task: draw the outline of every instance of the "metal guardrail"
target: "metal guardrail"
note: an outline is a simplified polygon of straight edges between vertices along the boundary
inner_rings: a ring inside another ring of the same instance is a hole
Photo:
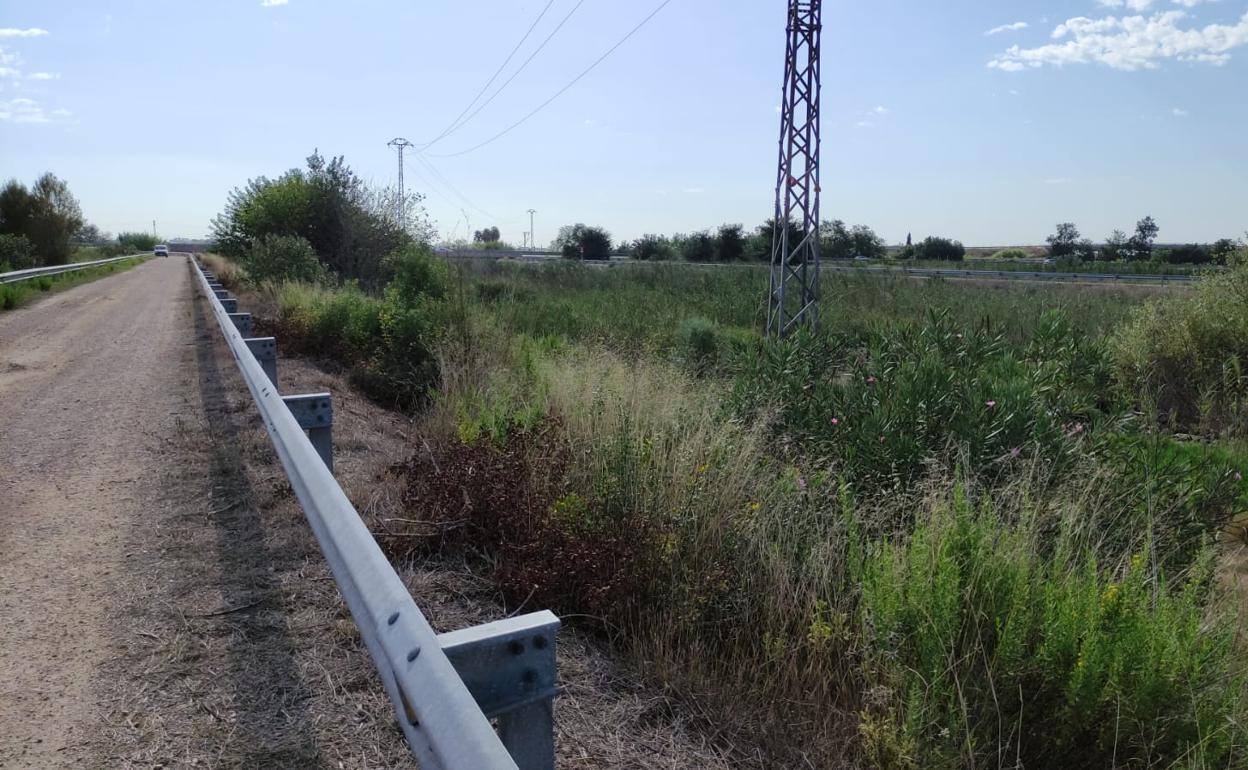
[[[62,265],[40,267],[0,273],[0,284],[10,283],[75,271],[150,255],[142,254],[136,254],[106,259]]]
[[[201,265],[193,262],[198,281],[251,393],[278,456],[382,680],[406,740],[422,770],[552,770],[554,765],[553,700],[557,690],[556,637],[561,622],[551,612],[543,611],[440,635],[435,633],[332,474],[332,411],[329,394],[281,397],[277,388],[276,341],[272,338],[250,338],[250,314],[236,312],[237,301]]]

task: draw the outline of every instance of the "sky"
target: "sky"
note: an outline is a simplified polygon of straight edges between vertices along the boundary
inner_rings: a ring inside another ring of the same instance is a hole
[[[537,243],[548,243],[560,225],[582,222],[604,226],[618,239],[762,222],[774,209],[786,0],[671,0],[596,67],[542,107],[660,6],[662,0],[95,0],[0,0],[0,176],[28,182],[49,170],[68,181],[89,220],[109,232],[157,228],[164,238],[204,236],[233,187],[301,165],[312,151],[341,156],[366,180],[395,184],[398,158],[386,142],[400,136],[418,145],[406,154],[406,187],[426,195],[425,207],[444,239],[495,225],[506,240],[520,245],[533,208]],[[1248,0],[882,0],[828,3],[823,10],[822,205],[824,216],[872,226],[890,243],[937,234],[979,246],[1041,243],[1057,222],[1071,221],[1096,240],[1149,214],[1159,221],[1163,243],[1243,236],[1248,219]],[[530,29],[530,35],[484,93],[487,83]],[[480,92],[469,121],[455,122]]]

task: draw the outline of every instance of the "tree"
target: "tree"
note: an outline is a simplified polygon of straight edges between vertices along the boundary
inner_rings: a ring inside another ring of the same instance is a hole
[[[473,238],[474,242],[481,243],[496,243],[501,241],[501,235],[498,227],[492,227],[474,232]]]
[[[682,244],[682,256],[686,261],[704,263],[714,261],[716,256],[715,241],[709,233],[703,231],[690,235]]]
[[[326,283],[330,277],[308,240],[300,236],[264,235],[255,242],[243,262],[250,278],[256,281],[299,281],[315,284]]]
[[[965,256],[965,248],[961,242],[944,238],[929,236],[914,247],[917,259],[941,261],[962,261]]]
[[[1215,264],[1222,265],[1227,265],[1231,258],[1239,250],[1239,245],[1234,239],[1224,238],[1216,241],[1210,248],[1210,252],[1211,258]]]
[[[645,234],[633,244],[632,257],[639,260],[663,260],[671,258],[673,251],[670,240],[665,237],[652,234]]]
[[[1150,259],[1152,255],[1154,242],[1159,232],[1159,227],[1150,215],[1137,222],[1135,234],[1129,239],[1126,255],[1128,259],[1135,261],[1144,261]]]
[[[157,242],[157,237],[151,233],[143,232],[122,232],[117,237],[117,242],[122,249],[129,252],[143,252],[152,251]]]
[[[72,239],[85,223],[79,204],[64,181],[47,172],[28,189],[18,181],[12,179],[0,192],[0,233],[25,236],[34,248],[35,258],[40,264],[51,265],[68,263]]]
[[[1076,225],[1070,222],[1057,224],[1056,233],[1046,238],[1049,248],[1050,257],[1057,258],[1074,256],[1081,237]]]
[[[1208,264],[1214,260],[1210,246],[1195,244],[1177,246],[1165,253],[1165,261],[1171,264],[1191,264],[1195,265]]]
[[[106,240],[97,226],[89,223],[84,223],[73,236],[73,240],[78,243],[87,244],[98,244]]]
[[[883,239],[871,228],[865,225],[857,225],[852,228],[850,235],[853,244],[854,256],[864,256],[871,259],[883,259],[887,253],[887,248]]]
[[[820,252],[822,258],[834,260],[849,260],[854,256],[854,244],[852,234],[843,221],[838,219],[821,223],[819,228]]]
[[[610,235],[604,228],[588,226],[582,223],[561,227],[553,244],[554,249],[560,251],[564,258],[590,260],[609,260],[611,251],[611,242]]]
[[[722,262],[733,262],[741,260],[745,254],[745,248],[744,227],[739,224],[725,224],[720,227],[715,238],[714,246],[715,260]]]
[[[300,236],[310,243],[320,261],[340,277],[357,279],[367,288],[379,288],[389,274],[382,261],[389,254],[413,241],[413,231],[425,238],[429,227],[418,206],[407,206],[405,216],[419,223],[416,227],[398,222],[397,196],[368,187],[351,170],[340,155],[328,161],[316,151],[307,160],[307,169],[292,169],[275,180],[261,177],[230,193],[224,211],[212,221],[213,237],[224,254],[243,260],[257,241],[267,235]]]
[[[1122,230],[1115,230],[1107,237],[1105,245],[1101,253],[1101,258],[1106,261],[1117,261],[1125,258],[1128,242],[1128,237]]]

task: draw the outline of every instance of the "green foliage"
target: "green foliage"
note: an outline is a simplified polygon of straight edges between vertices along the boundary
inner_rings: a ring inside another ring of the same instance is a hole
[[[36,256],[34,246],[25,235],[5,233],[0,233],[0,265],[6,266],[1,272],[5,272],[30,268],[35,266]]]
[[[692,234],[683,240],[681,250],[681,255],[684,260],[691,262],[706,263],[715,261],[716,255],[715,239],[708,232],[699,232]]]
[[[995,260],[1014,260],[1029,259],[1032,255],[1024,249],[1016,248],[1006,248],[993,253],[989,258]]]
[[[869,547],[863,563],[860,613],[868,690],[888,694],[867,708],[885,728],[868,739],[913,748],[923,767],[956,768],[992,763],[1000,755],[1018,759],[1022,765],[1097,769],[1110,766],[1167,766],[1199,756],[1203,766],[1227,766],[1244,761],[1244,728],[1223,720],[1243,708],[1244,669],[1234,656],[1235,630],[1228,618],[1211,622],[1206,611],[1210,595],[1208,566],[1172,583],[1154,569],[1150,549],[1138,553],[1124,565],[1099,562],[1094,555],[1049,549],[1027,524],[1007,525],[990,505],[976,507],[961,493],[921,520],[912,535]]]
[[[384,280],[382,261],[386,255],[412,241],[412,236],[395,219],[396,201],[364,184],[339,156],[327,162],[318,152],[307,159],[307,169],[293,169],[275,180],[260,177],[231,192],[224,211],[212,221],[212,234],[219,251],[227,257],[243,260],[258,240],[266,236],[300,236],[310,243],[319,260],[332,272],[341,278],[358,280],[369,289],[379,289]],[[418,200],[406,208],[420,220]]]
[[[922,260],[947,261],[962,261],[965,257],[965,248],[961,242],[933,236],[929,236],[914,247],[914,258]]]
[[[71,239],[83,226],[85,222],[78,202],[64,182],[51,173],[42,175],[30,189],[16,180],[10,180],[0,191],[0,234],[25,237],[33,248],[38,265],[59,265],[68,263],[72,250]]]
[[[820,226],[821,254],[826,259],[850,259],[861,256],[871,259],[882,259],[887,253],[885,242],[869,227],[864,225],[857,225],[849,229],[842,220],[835,220],[830,222],[824,221]]]
[[[1072,257],[1076,255],[1081,237],[1078,229],[1074,223],[1058,223],[1055,234],[1046,237],[1046,241],[1049,245],[1049,256],[1055,259],[1066,257]]]
[[[645,234],[633,244],[631,256],[635,259],[654,261],[671,259],[674,255],[674,251],[668,238],[651,234]]]
[[[837,470],[850,479],[875,485],[912,481],[923,471],[925,462],[954,448],[977,467],[1005,467],[1027,455],[1063,463],[1076,450],[1079,438],[1069,435],[1100,415],[1101,397],[1109,385],[1109,366],[1099,346],[1075,332],[1065,317],[1055,312],[1042,320],[1029,345],[1018,351],[989,323],[960,327],[947,316],[933,313],[921,324],[891,324],[860,334],[794,335],[782,341],[763,344],[740,361],[729,404],[741,415],[772,414],[777,433],[836,463]]]
[[[721,368],[749,345],[751,341],[757,341],[757,335],[739,330],[728,329],[712,321],[694,315],[681,321],[676,334],[676,349],[678,357],[696,374],[706,374]]]
[[[739,224],[725,224],[720,227],[714,239],[714,259],[719,262],[737,262],[745,257],[745,248],[744,227]]]
[[[474,231],[473,236],[473,242],[480,244],[497,243],[501,242],[501,235],[498,227],[489,227],[482,230]]]
[[[265,235],[256,239],[241,261],[250,279],[256,284],[267,281],[294,281],[312,284],[325,284],[331,281],[329,272],[319,260],[310,243],[300,236]]]
[[[1230,272],[1206,278],[1197,285],[1192,296],[1180,295],[1152,301],[1133,314],[1132,320],[1114,335],[1112,349],[1120,380],[1146,403],[1155,403],[1163,418],[1176,420],[1180,425],[1191,427],[1203,424],[1214,430],[1248,431],[1248,380],[1244,369],[1248,362],[1248,267],[1241,266]]]
[[[554,243],[555,249],[560,251],[563,257],[569,259],[598,260],[609,260],[611,252],[611,242],[609,233],[602,228],[588,226],[582,223],[565,226],[560,229]]]
[[[117,243],[124,252],[132,253],[139,252],[151,252],[158,242],[156,236],[150,233],[142,232],[122,232],[117,237]]]

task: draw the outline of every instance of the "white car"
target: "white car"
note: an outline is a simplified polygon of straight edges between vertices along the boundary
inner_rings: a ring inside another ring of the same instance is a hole
[[[165,257],[169,257],[169,250],[167,245],[159,244],[154,247],[154,256]]]

